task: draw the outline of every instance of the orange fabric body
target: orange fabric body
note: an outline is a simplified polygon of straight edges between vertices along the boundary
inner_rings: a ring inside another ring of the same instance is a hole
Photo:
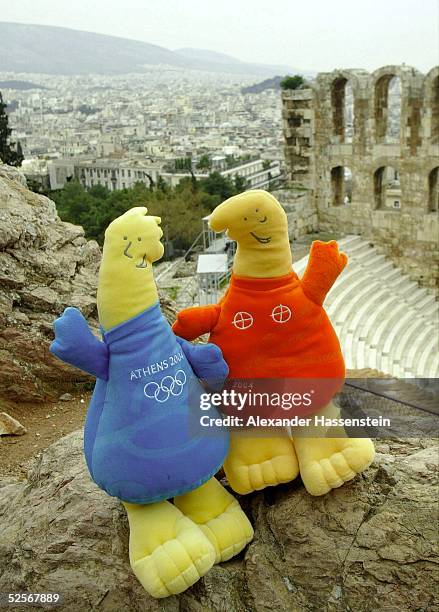
[[[324,309],[305,295],[300,281],[295,273],[291,273],[284,276],[268,279],[262,279],[232,276],[229,288],[219,305],[191,308],[180,313],[173,329],[176,334],[190,340],[210,331],[210,341],[220,347],[230,370],[230,378],[344,378],[345,368],[338,338]]]

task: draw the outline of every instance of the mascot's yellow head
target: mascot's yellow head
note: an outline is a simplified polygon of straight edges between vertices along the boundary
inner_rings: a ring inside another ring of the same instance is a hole
[[[105,231],[104,256],[118,259],[125,264],[143,270],[163,256],[164,248],[160,240],[163,235],[160,225],[161,221],[160,217],[148,216],[146,207],[135,207],[113,221]]]
[[[288,226],[286,213],[278,201],[268,192],[261,190],[250,190],[226,200],[215,209],[209,218],[209,226],[216,232],[227,231],[227,235],[237,242],[237,250],[233,267],[234,273],[238,275],[263,278],[284,275],[292,270],[292,262],[288,234]]]
[[[160,240],[164,236],[160,226],[161,218],[154,216],[147,216],[147,207],[135,207],[113,221],[106,229],[101,266],[99,274],[98,293],[97,298],[100,323],[104,329],[109,329],[141,313],[158,300],[158,294],[153,275],[152,264],[163,256],[164,248]]]

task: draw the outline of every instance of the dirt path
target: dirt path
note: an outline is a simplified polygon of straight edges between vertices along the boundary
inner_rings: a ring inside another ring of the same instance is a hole
[[[72,393],[72,400],[40,405],[28,404],[1,406],[0,411],[5,411],[17,420],[27,429],[27,433],[21,436],[0,436],[0,478],[25,478],[29,461],[37,456],[54,441],[73,431],[83,427],[87,406],[91,395],[84,393]]]

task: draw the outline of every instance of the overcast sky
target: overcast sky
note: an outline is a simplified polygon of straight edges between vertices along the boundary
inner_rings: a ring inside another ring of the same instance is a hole
[[[0,0],[0,20],[61,26],[136,39],[170,48],[191,47],[210,49],[232,55],[244,61],[287,64],[310,70],[331,70],[337,67],[361,67],[371,70],[383,65],[405,63],[425,71],[439,62],[439,0],[86,0]]]

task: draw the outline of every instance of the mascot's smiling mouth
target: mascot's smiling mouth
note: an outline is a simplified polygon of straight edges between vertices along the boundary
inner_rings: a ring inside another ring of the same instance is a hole
[[[269,237],[260,237],[255,234],[252,232],[249,233],[259,242],[263,244],[268,244],[271,240],[271,236]]]
[[[267,221],[267,217],[266,215],[263,219],[259,219],[260,224],[261,223],[265,223]]]
[[[136,268],[147,268],[148,266],[146,258],[146,253],[142,256],[142,260],[138,265],[137,263]],[[130,241],[124,251],[124,255],[127,257],[132,259],[133,257],[128,251],[132,244],[132,242]]]
[[[147,268],[146,254],[144,254],[142,259],[141,263],[136,265],[136,268]]]

